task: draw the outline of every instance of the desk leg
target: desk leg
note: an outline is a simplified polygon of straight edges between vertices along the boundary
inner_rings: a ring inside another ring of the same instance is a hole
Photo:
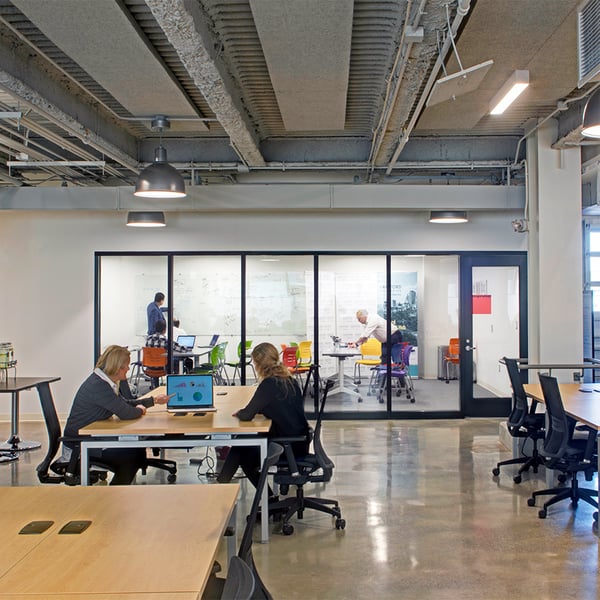
[[[344,362],[345,358],[338,358],[338,385],[329,391],[329,395],[340,393],[345,393],[358,398],[361,398],[361,395],[352,389],[344,387],[344,381],[345,377],[344,370]]]
[[[11,405],[11,436],[6,442],[0,445],[0,450],[9,450],[12,452],[28,450],[41,447],[41,443],[34,441],[22,441],[19,437],[19,392],[17,391],[11,393],[12,398]]]
[[[268,525],[269,521],[268,516],[268,486],[266,483],[262,492],[261,505],[262,516],[261,521],[261,543],[267,543],[269,539],[269,534]],[[263,464],[267,457],[268,449],[268,440],[266,437],[261,439],[260,447],[261,453],[261,464]]]
[[[82,486],[89,486],[89,477],[88,454],[89,450],[86,443],[83,440],[80,444],[80,478]]]

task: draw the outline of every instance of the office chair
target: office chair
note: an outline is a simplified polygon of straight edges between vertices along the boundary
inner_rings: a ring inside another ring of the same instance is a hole
[[[242,365],[242,345],[241,341],[238,345],[237,352],[238,360],[235,362],[226,362],[225,365],[234,368],[233,376],[231,381],[231,385],[235,385],[236,376],[239,372],[240,376],[240,382],[241,378],[242,369],[249,366],[252,370],[254,378],[256,380],[256,375],[250,354],[250,352],[252,345],[252,340],[246,340],[245,345],[245,360]]]
[[[458,366],[460,361],[460,338],[450,338],[449,342],[448,349],[444,357],[446,376],[445,383],[449,385],[450,377],[450,368],[452,364]]]
[[[277,469],[273,477],[282,494],[287,494],[291,485],[296,486],[296,495],[268,504],[269,513],[281,518],[281,530],[284,535],[291,535],[295,528],[288,522],[295,513],[298,519],[302,519],[305,509],[312,509],[332,515],[335,519],[335,529],[345,529],[346,522],[342,517],[338,501],[317,497],[305,497],[304,492],[304,486],[308,483],[325,483],[331,480],[335,465],[326,453],[321,440],[322,419],[328,392],[334,385],[334,380],[326,380],[322,395],[314,429],[309,431],[312,442],[313,452],[303,457],[295,457],[292,447],[293,442],[302,441],[306,438],[289,437],[273,439],[284,447],[284,455],[277,465]],[[308,387],[308,382],[304,387],[305,393]],[[310,371],[314,375],[314,368]]]
[[[159,379],[167,374],[167,349],[159,347],[142,347],[142,373],[152,380],[151,389],[157,387],[159,383]]]
[[[401,342],[392,346],[391,351],[391,371],[392,385],[396,385],[396,396],[401,396],[403,388],[406,390],[407,399],[413,404],[416,400],[413,382],[410,373],[410,355],[413,350],[413,346],[406,342]],[[387,365],[382,364],[372,369],[371,381],[369,385],[369,389],[373,389],[377,388],[378,399],[380,403],[385,403],[385,391],[387,388]]]
[[[522,450],[527,439],[532,440],[533,447],[531,456],[522,456],[498,462],[492,472],[494,476],[499,476],[501,466],[519,464],[521,465],[513,479],[514,483],[522,483],[522,473],[532,468],[534,473],[538,473],[538,467],[544,464],[544,458],[540,455],[537,442],[545,437],[545,414],[535,414],[537,402],[533,401],[530,407],[520,376],[517,360],[504,357],[503,360],[507,369],[513,393],[513,405],[507,420],[508,431],[513,438],[523,439]]]
[[[255,588],[251,598],[257,600],[273,600],[272,596],[261,579],[255,565],[252,552],[253,532],[260,510],[260,501],[267,479],[270,468],[276,465],[284,451],[282,446],[271,441],[268,446],[267,456],[262,465],[258,483],[247,519],[237,555],[250,569],[254,577],[255,583]],[[218,600],[224,597],[224,589],[227,584],[225,579],[216,576],[213,569],[202,596],[203,600]]]
[[[40,483],[64,483],[68,485],[78,485],[80,481],[80,455],[79,448],[72,450],[69,460],[65,460],[61,457],[53,461],[59,450],[61,442],[79,442],[82,437],[63,437],[60,423],[51,394],[40,390],[40,401],[48,435],[48,448],[45,458],[36,468]],[[177,465],[175,461],[165,459],[148,457],[144,466],[141,470],[145,475],[147,467],[154,467],[168,471],[167,481],[172,484],[176,479]],[[89,480],[91,484],[106,480],[110,467],[98,459],[90,458]],[[127,398],[133,398],[127,381],[120,381],[120,392]],[[152,452],[158,452],[154,448]],[[54,475],[48,472],[52,471]]]
[[[360,366],[362,365],[372,367],[377,366],[381,364],[381,357],[382,345],[380,341],[375,338],[370,338],[360,346],[361,358],[355,361],[354,370],[354,384],[358,386],[361,384],[361,379]],[[371,395],[371,390],[369,390],[367,395]],[[357,387],[355,391],[359,391]],[[359,401],[363,401],[360,398]]]
[[[586,431],[588,435],[587,439],[575,439],[573,435],[575,428],[575,421],[566,415],[558,385],[557,379],[548,375],[538,374],[546,407],[548,424],[541,452],[546,459],[546,468],[557,470],[571,478],[570,487],[559,487],[535,491],[527,501],[529,506],[535,506],[536,498],[542,495],[552,495],[550,499],[546,501],[538,513],[539,518],[545,518],[549,506],[565,499],[570,499],[572,507],[576,508],[579,500],[583,500],[592,506],[598,509],[598,501],[593,499],[599,495],[597,489],[579,488],[577,476],[579,472],[583,472],[587,481],[592,481],[594,473],[598,471],[598,456],[594,454],[596,443],[597,431],[584,425],[576,428],[580,431]]]
[[[49,392],[40,388],[40,403],[48,434],[48,449],[46,455],[42,461],[36,468],[38,478],[41,483],[76,485],[80,483],[80,478],[78,464],[78,453],[73,452],[70,461],[65,461],[60,458],[54,460],[60,448],[61,441],[78,441],[62,438],[62,430],[53,399]],[[91,484],[106,480],[110,467],[96,460],[90,460],[90,467],[89,480]]]

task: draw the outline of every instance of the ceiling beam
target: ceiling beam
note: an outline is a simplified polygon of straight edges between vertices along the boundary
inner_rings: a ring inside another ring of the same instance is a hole
[[[226,83],[215,61],[207,49],[209,45],[199,31],[207,35],[198,7],[182,0],[145,0],[146,5],[150,8],[151,12],[198,88],[204,96],[219,121],[229,136],[231,145],[244,163],[249,166],[263,166],[264,160],[258,146],[258,139],[251,126],[248,117],[230,91],[231,86]]]

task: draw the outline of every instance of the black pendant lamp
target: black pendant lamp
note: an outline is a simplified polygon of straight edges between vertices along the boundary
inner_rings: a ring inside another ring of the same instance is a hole
[[[140,172],[135,188],[134,195],[138,197],[153,198],[180,198],[186,196],[185,185],[183,178],[175,168],[168,164],[166,150],[162,145],[162,138],[157,149],[155,149],[155,157],[154,162]],[[152,130],[158,130],[162,133],[163,129],[170,127],[170,122],[165,116],[157,116],[152,122]]]

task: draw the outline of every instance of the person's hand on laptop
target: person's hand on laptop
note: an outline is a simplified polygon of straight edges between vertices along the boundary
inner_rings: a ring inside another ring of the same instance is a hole
[[[155,405],[156,404],[166,404],[171,397],[175,395],[176,394],[172,394],[168,395],[166,394],[162,394],[153,397]]]

